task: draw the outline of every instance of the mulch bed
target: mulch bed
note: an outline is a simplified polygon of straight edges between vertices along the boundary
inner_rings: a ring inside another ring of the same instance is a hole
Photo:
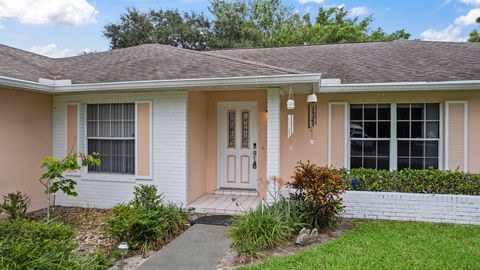
[[[87,254],[94,251],[101,249],[105,250],[108,254],[112,251],[117,249],[115,240],[106,233],[106,218],[110,216],[110,211],[107,209],[96,209],[86,208],[70,207],[56,206],[51,213],[51,219],[61,222],[72,227],[75,231],[75,239],[79,245],[75,252]],[[29,214],[30,218],[39,219],[44,218],[44,212],[41,210]]]
[[[261,257],[258,259],[247,258],[239,255],[234,250],[228,250],[223,259],[217,265],[217,269],[232,269],[249,264],[253,264],[260,263],[271,257],[285,256],[294,254],[300,251],[320,245],[337,238],[345,232],[352,230],[354,226],[354,219],[341,219],[341,220],[337,227],[332,229],[323,229],[319,231],[318,241],[311,244],[302,246],[295,243],[295,238],[291,239],[283,245],[275,248],[265,250],[261,252]]]

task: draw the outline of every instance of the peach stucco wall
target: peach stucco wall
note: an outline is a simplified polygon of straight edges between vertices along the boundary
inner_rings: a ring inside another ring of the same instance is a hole
[[[40,163],[44,156],[51,155],[52,151],[52,97],[47,95],[35,93],[13,90],[0,89],[0,125],[1,129],[0,136],[0,196],[9,192],[21,191],[27,194],[31,197],[31,203],[30,210],[34,210],[43,207],[43,187],[38,181],[41,174]]]
[[[206,175],[207,153],[206,149],[207,141],[207,92],[190,92],[188,96],[188,202],[195,200],[206,192]]]
[[[191,201],[206,193],[213,192],[217,187],[217,106],[218,102],[227,101],[258,101],[258,178],[266,179],[266,99],[267,97],[266,90],[260,89],[259,90],[229,91],[189,92],[189,108],[188,112],[189,118],[188,122],[189,132],[189,163],[188,200]]]
[[[480,135],[480,91],[460,92],[415,92],[393,93],[389,92],[346,94],[318,94],[318,126],[314,128],[313,133],[314,144],[310,144],[310,134],[307,128],[307,116],[306,95],[295,94],[296,107],[294,111],[295,119],[295,132],[290,140],[287,137],[287,115],[286,104],[287,96],[283,95],[281,99],[281,178],[288,180],[291,178],[295,164],[302,159],[304,161],[309,160],[320,165],[327,165],[328,159],[328,106],[329,102],[363,102],[367,103],[378,102],[440,102],[444,108],[445,101],[454,100],[468,100],[468,167],[469,171],[480,172],[480,160],[475,155],[480,152],[480,144],[477,139]],[[333,140],[332,149],[342,149],[343,140]],[[331,125],[335,127],[336,123]]]

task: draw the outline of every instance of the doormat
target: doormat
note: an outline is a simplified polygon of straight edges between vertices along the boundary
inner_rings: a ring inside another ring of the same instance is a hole
[[[212,216],[207,216],[201,217],[197,219],[192,222],[192,225],[197,224],[215,225],[222,226],[226,226],[230,225],[233,221],[233,216],[227,215],[210,215]]]

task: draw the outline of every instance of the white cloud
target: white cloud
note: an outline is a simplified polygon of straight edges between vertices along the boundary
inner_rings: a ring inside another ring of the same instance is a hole
[[[95,17],[98,12],[96,9],[85,0],[0,0],[0,19],[14,19],[26,24],[47,24],[54,25],[75,26],[92,23],[96,22]]]
[[[465,4],[470,4],[476,6],[480,6],[480,0],[461,0],[459,1]]]
[[[475,9],[471,9],[466,15],[459,16],[459,17],[455,19],[455,24],[463,26],[466,26],[476,24],[476,19],[480,17],[480,8],[473,8]]]
[[[476,24],[476,20],[480,17],[480,8],[471,8],[466,15],[462,15],[456,18],[453,24],[451,24],[446,28],[442,30],[438,30],[430,28],[421,33],[421,37],[423,40],[440,41],[459,41],[463,42],[467,40],[468,37],[462,36],[462,31],[468,26]],[[480,0],[461,0],[459,1],[465,4],[480,5]],[[445,0],[444,5],[449,3],[452,1]]]
[[[296,0],[301,4],[312,3],[321,4],[325,1],[323,0]]]
[[[356,6],[358,7],[353,7],[350,14],[353,16],[359,16],[364,15],[368,13],[368,9],[364,6]]]
[[[448,27],[442,30],[428,29],[425,31],[421,33],[421,36],[422,40],[433,41],[452,41],[461,42],[466,41],[467,38],[461,36],[462,32],[462,30],[460,26],[455,26],[451,23]]]
[[[52,43],[52,44],[45,45],[39,46],[34,46],[30,48],[30,51],[34,53],[40,54],[46,56],[55,58],[59,58],[69,56],[71,55],[70,49],[66,48],[67,49],[59,49],[57,45]]]

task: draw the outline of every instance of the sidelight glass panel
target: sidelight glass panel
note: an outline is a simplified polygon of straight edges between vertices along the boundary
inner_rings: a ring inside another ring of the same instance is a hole
[[[242,114],[242,148],[249,148],[249,121],[250,123],[249,115],[250,117],[249,111],[243,111]]]
[[[228,148],[235,148],[235,137],[236,127],[235,129],[236,123],[236,111],[232,110],[230,111],[228,111]]]

